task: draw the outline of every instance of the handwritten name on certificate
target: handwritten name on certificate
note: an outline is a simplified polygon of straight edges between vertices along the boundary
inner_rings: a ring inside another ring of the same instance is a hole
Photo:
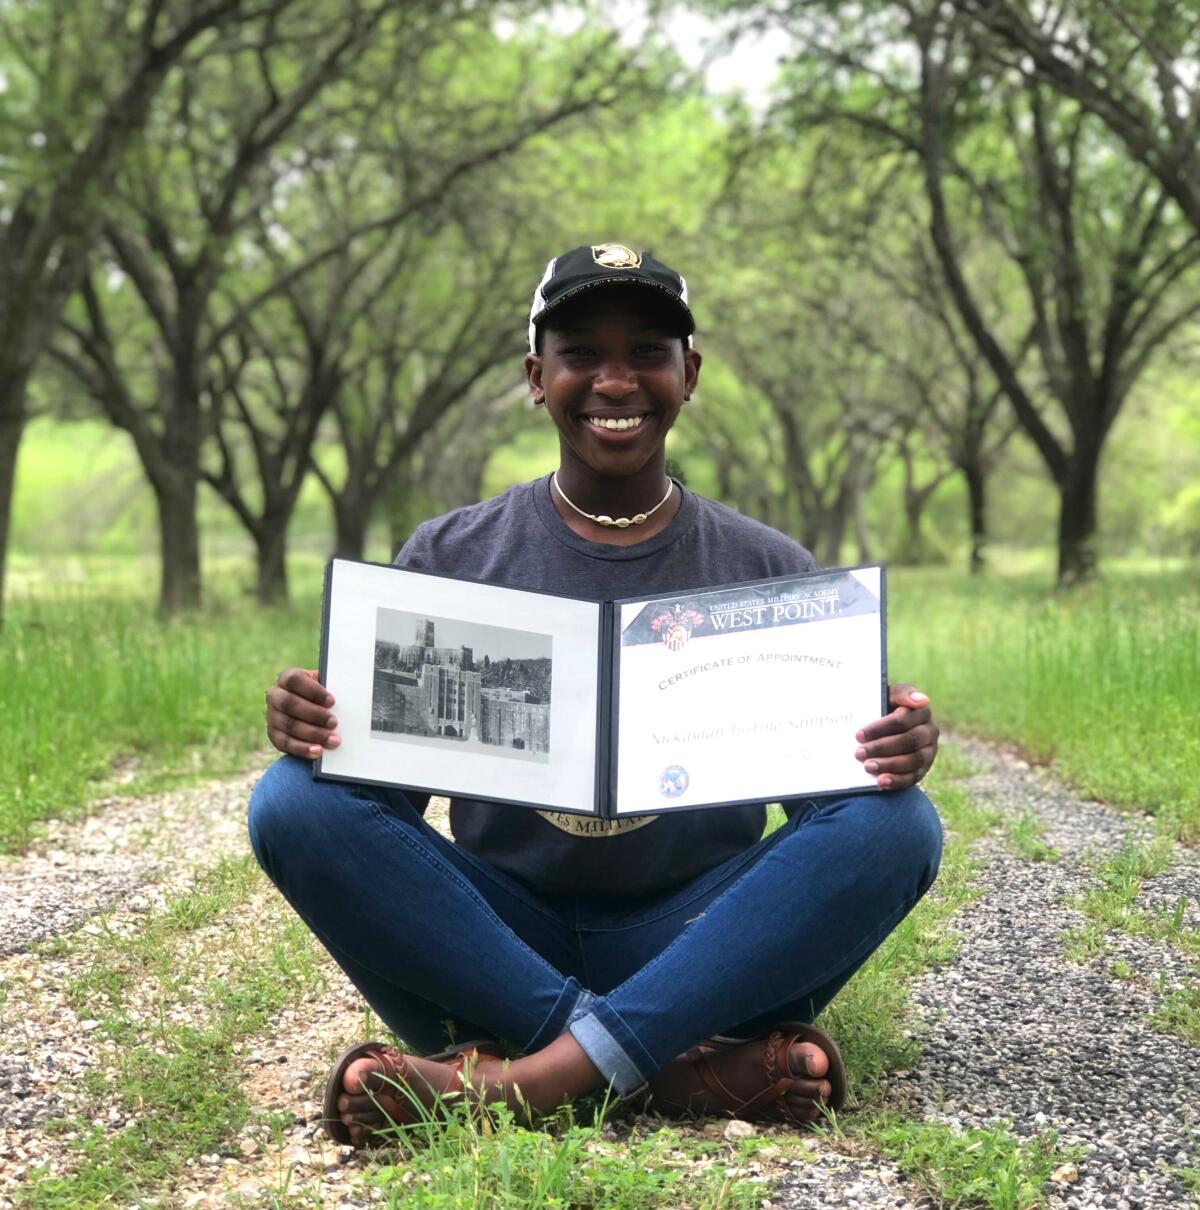
[[[723,802],[775,799],[875,787],[875,780],[855,758],[857,729],[881,715],[885,694],[882,568],[866,567],[619,606],[620,650],[616,692],[619,698],[616,793],[617,814]]]

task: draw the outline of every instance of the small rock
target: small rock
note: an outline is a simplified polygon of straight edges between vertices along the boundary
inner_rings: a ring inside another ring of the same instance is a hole
[[[726,1125],[722,1133],[723,1138],[730,1141],[749,1138],[757,1136],[758,1130],[753,1124],[735,1119]]]

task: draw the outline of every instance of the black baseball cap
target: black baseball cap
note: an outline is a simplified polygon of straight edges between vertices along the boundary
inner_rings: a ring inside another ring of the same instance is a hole
[[[598,287],[614,284],[626,284],[654,291],[656,296],[667,303],[667,309],[678,319],[680,335],[687,336],[689,345],[695,328],[694,318],[687,304],[688,296],[686,281],[682,276],[647,253],[638,252],[624,244],[610,243],[580,246],[550,260],[533,297],[528,330],[530,352],[536,350],[537,329],[550,312],[569,300]]]

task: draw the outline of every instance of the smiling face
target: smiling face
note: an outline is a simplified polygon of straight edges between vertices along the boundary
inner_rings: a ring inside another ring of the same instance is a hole
[[[540,353],[526,356],[526,369],[534,402],[544,403],[560,433],[561,476],[576,480],[654,478],[661,484],[665,439],[685,399],[694,391],[700,363],[699,353],[685,347],[669,314],[657,305],[647,290],[620,286],[592,291],[547,318]]]

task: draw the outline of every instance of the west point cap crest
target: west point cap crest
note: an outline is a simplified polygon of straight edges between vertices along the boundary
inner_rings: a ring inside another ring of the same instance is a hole
[[[596,264],[608,269],[619,268],[640,268],[642,261],[641,254],[622,244],[616,243],[605,243],[591,246],[592,256]]]

